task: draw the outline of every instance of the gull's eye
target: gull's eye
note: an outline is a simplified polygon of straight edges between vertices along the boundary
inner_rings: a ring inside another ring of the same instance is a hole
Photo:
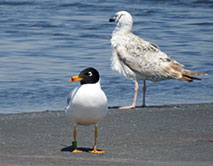
[[[91,78],[92,74],[93,76],[92,72],[88,72],[88,74]]]

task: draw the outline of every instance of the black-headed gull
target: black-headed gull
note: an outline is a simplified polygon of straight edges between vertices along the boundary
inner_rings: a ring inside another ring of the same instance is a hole
[[[73,76],[70,80],[70,82],[76,81],[80,81],[80,86],[75,88],[70,94],[68,97],[67,101],[68,105],[65,110],[66,116],[74,123],[74,127],[73,138],[74,136],[73,146],[74,150],[71,152],[75,153],[82,152],[81,150],[77,149],[77,133],[76,129],[77,125],[94,125],[95,127],[94,138],[95,139],[94,146],[92,151],[89,152],[94,153],[104,153],[104,151],[97,150],[97,145],[96,145],[98,134],[97,125],[99,121],[103,119],[106,115],[108,111],[107,104],[107,98],[104,92],[101,88],[99,77],[99,73],[96,69],[92,68],[89,68],[82,70],[79,75],[75,76]]]

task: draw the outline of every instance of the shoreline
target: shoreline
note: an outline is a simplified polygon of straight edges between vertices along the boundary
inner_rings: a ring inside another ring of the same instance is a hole
[[[10,114],[0,114],[0,165],[9,166],[23,166],[31,165],[46,166],[69,165],[101,165],[108,166],[114,165],[118,166],[127,165],[178,165],[200,165],[208,166],[213,165],[213,148],[211,148],[213,145],[213,103],[203,103],[199,104],[180,104],[156,106],[150,106],[143,108],[138,108],[130,110],[122,110],[111,108],[104,120],[99,123],[98,129],[99,135],[97,144],[98,148],[104,150],[105,154],[100,155],[96,154],[91,154],[86,152],[78,154],[71,153],[73,125],[64,116],[64,112],[61,110],[37,112],[30,112]],[[88,149],[92,148],[93,142],[94,126],[78,126],[77,130],[78,134],[77,140],[80,148]]]
[[[157,108],[162,108],[162,107],[166,108],[170,107],[183,106],[198,105],[206,105],[213,104],[213,102],[206,102],[204,103],[186,103],[176,104],[172,104],[156,105],[149,105],[145,107],[138,106],[137,105],[135,109],[142,109]],[[47,110],[36,111],[32,111],[26,112],[28,111],[22,112],[14,112],[4,113],[0,112],[0,116],[5,115],[11,115],[26,114],[37,113],[52,112],[62,112],[65,110],[59,109],[45,109]],[[109,111],[110,109],[114,110],[112,109],[117,109],[122,106],[108,106]],[[127,109],[130,110],[135,110],[133,109]]]

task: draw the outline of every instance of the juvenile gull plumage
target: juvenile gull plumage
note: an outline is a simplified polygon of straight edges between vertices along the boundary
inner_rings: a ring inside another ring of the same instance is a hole
[[[97,150],[96,143],[98,135],[97,125],[99,121],[103,119],[106,115],[108,110],[107,105],[107,98],[105,94],[101,88],[99,78],[99,74],[97,70],[93,68],[87,68],[80,72],[79,76],[75,76],[70,79],[70,82],[76,81],[80,81],[81,85],[73,90],[68,97],[67,101],[68,105],[65,110],[66,115],[74,124],[74,130],[73,135],[74,139],[73,144],[73,149],[74,147],[73,153],[77,153],[82,152],[81,150],[77,149],[77,135],[76,126],[79,125],[95,125],[95,129],[94,136],[95,140],[93,149],[90,153],[104,153],[104,151]]]
[[[112,68],[135,82],[135,92],[132,105],[125,107],[119,107],[122,109],[128,109],[136,107],[136,102],[139,85],[138,84],[138,80],[144,80],[143,93],[143,108],[145,104],[146,80],[157,82],[163,80],[175,79],[182,80],[189,82],[191,82],[195,79],[198,80],[202,80],[199,78],[193,77],[193,75],[206,75],[208,74],[195,72],[188,70],[184,69],[182,64],[179,63],[175,60],[169,58],[165,53],[160,50],[158,46],[149,42],[144,40],[138,36],[134,35],[132,32],[133,18],[128,12],[124,11],[118,11],[114,17],[109,19],[110,22],[115,22],[116,26],[112,34],[111,42],[112,48]]]

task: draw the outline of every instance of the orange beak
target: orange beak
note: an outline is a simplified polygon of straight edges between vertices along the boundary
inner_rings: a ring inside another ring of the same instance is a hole
[[[74,76],[68,80],[71,82],[76,81],[80,81],[84,79],[78,76]]]

